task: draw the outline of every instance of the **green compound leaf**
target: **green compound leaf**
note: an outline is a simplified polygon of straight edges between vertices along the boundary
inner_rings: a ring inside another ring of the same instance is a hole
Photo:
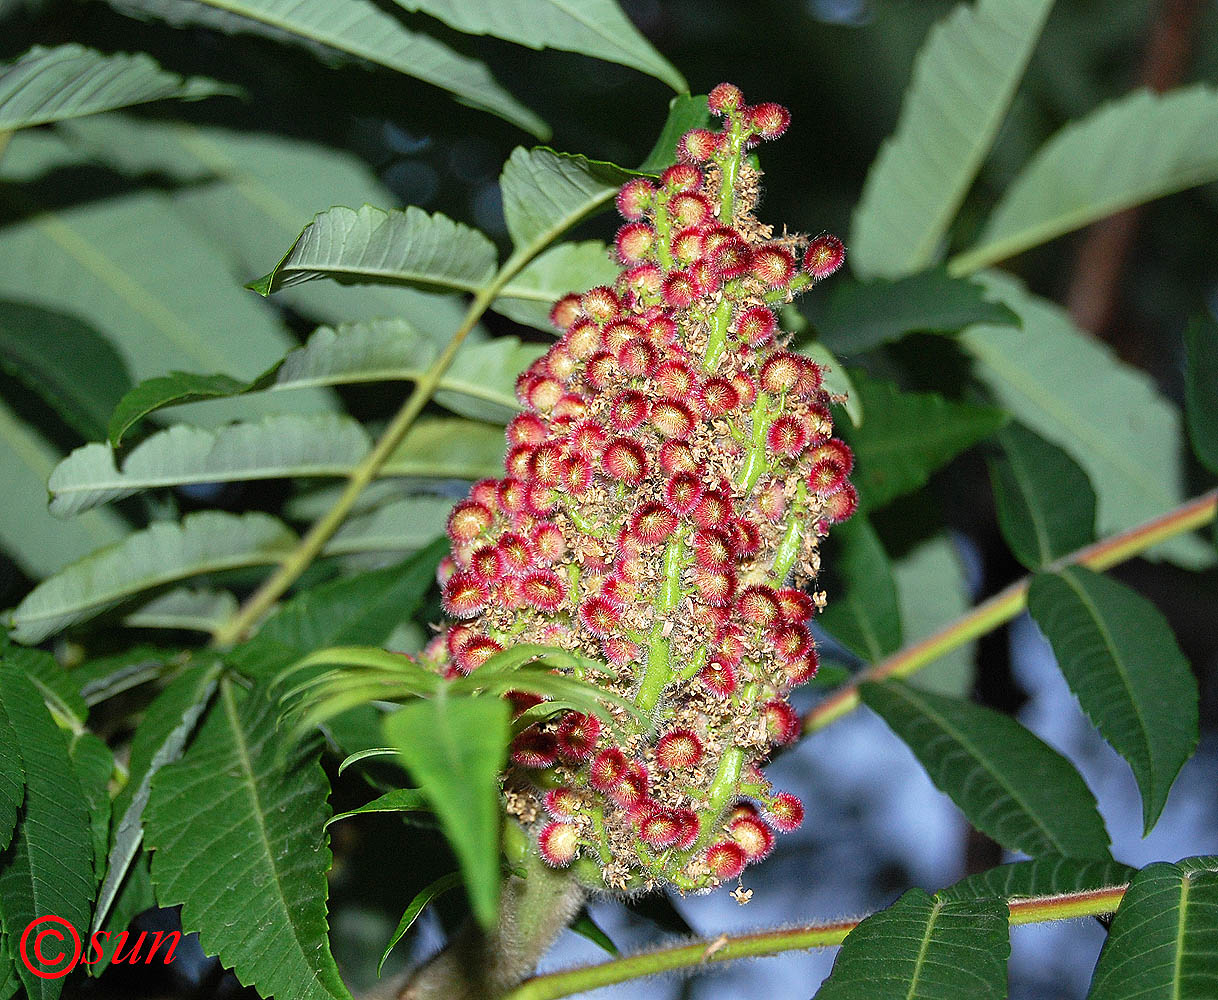
[[[1052,573],[1038,573],[1030,585],[1027,608],[1051,643],[1061,669],[1084,711],[1109,743],[1128,761],[1141,791],[1145,833],[1151,829],[1161,813],[1177,773],[1195,750],[1198,740],[1198,691],[1196,681],[1165,619],[1152,603],[1118,582],[1077,565]]]
[[[1012,718],[969,702],[924,692],[896,680],[862,685],[861,697],[914,752],[937,787],[949,795],[974,826],[1008,849],[1034,856],[1053,854],[1084,858],[1107,858],[1109,840],[1092,794],[1071,764]]]
[[[1211,138],[1218,129],[1218,91],[1199,85],[1160,95],[1142,90],[1110,103],[1080,121],[1069,124],[1045,144],[1005,192],[975,246],[951,261],[954,273],[967,273],[990,265],[1121,210],[1193,186],[1218,179],[1218,152]]]
[[[175,371],[167,375],[144,380],[124,394],[112,409],[107,424],[107,436],[112,446],[117,448],[128,431],[143,417],[164,407],[230,397],[247,391],[251,384],[220,374],[206,375]]]
[[[0,67],[0,131],[9,131],[168,98],[191,100],[222,94],[236,94],[239,90],[204,77],[184,77],[162,69],[153,58],[143,53],[106,55],[77,44],[66,44],[52,48],[34,46],[14,62]]]
[[[1187,418],[1194,453],[1211,472],[1218,473],[1218,324],[1209,315],[1202,315],[1193,320],[1185,334],[1187,353],[1185,392]]]
[[[969,582],[956,545],[946,531],[941,531],[906,551],[892,566],[897,589],[904,644],[916,643],[939,632],[945,623],[968,613],[972,605]],[[946,652],[909,679],[910,683],[920,689],[958,697],[967,696],[974,687],[976,642],[969,642]]]
[[[328,785],[315,745],[285,743],[276,726],[277,706],[258,691],[246,698],[224,681],[215,705],[186,756],[157,773],[145,813],[146,841],[152,852],[152,877],[161,906],[182,905],[183,928],[198,932],[202,948],[233,969],[239,981],[262,994],[316,1000],[350,997],[337,972],[327,941],[326,874],[332,859],[322,828],[329,814]]]
[[[1011,551],[1022,564],[1033,571],[1094,541],[1096,497],[1086,473],[1067,453],[1020,424],[1012,423],[998,432],[996,439],[1002,450],[1000,457],[987,459],[1000,530]]]
[[[1095,970],[1087,1000],[1208,1000],[1218,994],[1218,871],[1186,870],[1184,865],[1154,864],[1136,873],[1113,920]]]
[[[863,276],[901,277],[932,264],[950,225],[996,135],[1052,4],[1052,0],[979,0],[974,4],[959,4],[948,17],[933,28],[918,55],[895,133],[885,142],[871,168],[851,227],[850,258],[855,272]]]
[[[42,696],[17,666],[5,659],[0,662],[0,705],[11,724],[23,763],[26,785],[24,806],[6,861],[0,872],[0,919],[5,927],[19,932],[8,936],[9,947],[16,950],[21,930],[43,915],[52,914],[65,919],[78,929],[87,927],[95,885],[90,810],[70,761],[67,736],[55,723],[43,703]],[[65,980],[39,978],[22,962],[15,963],[30,1000],[57,1000]],[[55,949],[47,948],[47,954],[54,955]]]
[[[128,536],[124,541],[85,557],[38,585],[11,614],[14,639],[26,643],[36,643],[61,630],[96,615],[141,592],[201,574],[242,567],[275,564],[295,546],[297,536],[279,520],[258,512],[236,515],[215,511],[190,514],[179,523],[160,522]]]
[[[446,892],[459,887],[462,883],[461,873],[453,872],[439,878],[417,893],[405,910],[387,945],[378,962],[377,975],[381,974],[383,966],[393,949],[422,913],[425,908],[436,898]]]
[[[1022,317],[1022,329],[976,325],[960,334],[960,343],[975,358],[974,373],[994,395],[995,402],[1012,412],[1024,425],[1070,454],[1086,472],[1098,497],[1097,531],[1103,536],[1125,530],[1180,505],[1186,494],[1180,457],[1186,445],[1182,437],[1178,410],[1158,392],[1150,376],[1117,360],[1111,350],[1077,329],[1061,307],[1028,293],[1016,280],[991,272],[982,280]],[[1150,551],[1194,568],[1212,563],[1214,553],[1198,537],[1180,536]]]
[[[500,882],[500,822],[498,776],[506,760],[510,707],[500,698],[438,698],[413,701],[384,719],[387,742],[398,749],[405,764],[432,805],[457,856],[475,916],[484,928],[493,927],[497,919]]]
[[[302,45],[328,60],[337,53],[381,65],[449,91],[463,104],[491,112],[544,140],[550,133],[545,123],[503,89],[483,63],[466,57],[427,34],[408,30],[402,21],[368,0],[266,0],[110,0],[113,7],[136,16],[161,18],[176,27],[197,26],[214,28],[230,34],[250,34]]]
[[[678,70],[660,55],[631,22],[613,0],[505,0],[490,4],[477,0],[395,0],[409,11],[421,11],[441,20],[456,30],[472,34],[489,35],[536,49],[551,48],[574,52],[638,69],[666,83],[679,93],[688,91],[688,84]]]
[[[620,270],[612,261],[608,249],[601,241],[592,241],[559,243],[541,254],[520,271],[501,291],[492,306],[493,310],[517,322],[553,334],[557,332],[549,320],[550,309],[558,299],[571,292],[581,292],[597,285],[612,285]]]
[[[453,505],[451,497],[418,495],[387,502],[367,512],[350,516],[322,551],[327,555],[345,555],[361,553],[411,553],[423,548],[445,533],[447,521]]]
[[[93,930],[102,929],[141,846],[144,835],[143,815],[150,795],[152,780],[161,768],[180,759],[215,691],[220,671],[218,665],[192,667],[171,682],[149,706],[132,739],[128,781],[113,803],[113,815],[117,817],[108,854],[106,872],[99,892],[93,920]]]
[[[859,490],[861,505],[868,510],[878,509],[897,497],[925,485],[932,473],[962,452],[992,434],[1006,422],[1006,414],[997,408],[948,401],[936,393],[904,392],[891,383],[864,377],[861,373],[852,373],[866,418],[860,427],[841,426],[841,433],[855,452],[856,470],[852,478]]]
[[[528,149],[516,147],[505,165],[500,180],[506,226],[518,253],[529,256],[540,251],[562,233],[609,202],[623,183],[640,174],[607,162],[592,160],[582,155],[561,153],[547,147]]]
[[[818,1000],[954,1000],[958,998],[1004,1000],[1007,994],[1006,962],[1010,952],[1006,902],[995,900],[936,900],[920,889],[910,889],[890,907],[865,919],[846,937],[831,974],[816,995]]]
[[[1110,860],[1083,860],[1054,855],[1046,855],[1036,859],[1002,865],[966,878],[934,894],[937,899],[949,900],[983,898],[1005,899],[1084,892],[1118,887],[1128,883],[1135,870],[1118,862]]]
[[[944,267],[920,272],[897,280],[877,279],[865,282],[846,282],[835,285],[825,313],[817,325],[820,335],[828,347],[840,355],[858,354],[897,340],[912,332],[952,334],[975,323],[1018,326],[1020,317],[1005,305],[987,300],[985,288],[975,282],[950,277]]]
[[[382,282],[449,292],[474,292],[489,282],[495,271],[497,256],[494,245],[480,232],[437,213],[431,215],[416,207],[386,211],[367,204],[356,210],[339,205],[315,216],[273,270],[247,286],[265,297],[285,287],[320,278],[359,283]]]
[[[38,395],[75,430],[88,440],[104,436],[108,414],[130,386],[130,377],[122,357],[104,337],[87,324],[67,314],[20,302],[2,301],[0,305],[0,366]]]
[[[836,639],[867,662],[874,663],[900,647],[902,634],[897,590],[890,561],[877,534],[865,516],[860,514],[837,527],[833,534],[837,555],[832,564],[834,572],[841,580],[841,585],[818,620]]]

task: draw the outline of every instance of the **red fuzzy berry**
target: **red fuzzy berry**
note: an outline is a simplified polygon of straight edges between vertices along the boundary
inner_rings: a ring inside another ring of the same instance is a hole
[[[799,357],[785,352],[780,352],[771,356],[762,366],[759,378],[761,388],[772,395],[778,395],[789,391],[798,384],[802,371]]]
[[[557,741],[552,733],[542,732],[535,727],[531,727],[514,739],[511,745],[510,756],[511,761],[519,766],[531,769],[544,769],[553,766],[557,759]]]
[[[560,480],[560,488],[570,495],[578,497],[584,495],[590,487],[594,473],[594,469],[591,461],[581,455],[572,455],[564,460],[561,471]]]
[[[736,331],[741,340],[750,345],[758,345],[766,343],[772,339],[777,328],[777,323],[774,313],[769,309],[763,306],[756,306],[745,311],[737,320]]]
[[[614,383],[617,374],[617,366],[615,356],[607,351],[601,351],[594,354],[586,363],[584,376],[586,380],[593,388],[603,389]]]
[[[569,449],[572,454],[588,458],[595,458],[600,456],[608,439],[607,431],[594,421],[584,421],[572,428],[568,440]]]
[[[677,325],[670,317],[659,315],[649,320],[646,325],[646,335],[648,340],[659,349],[674,343],[678,330]]]
[[[589,767],[589,783],[594,789],[603,793],[609,793],[616,785],[627,768],[627,759],[620,749],[612,747],[600,751],[593,759]]]
[[[847,481],[847,473],[845,469],[834,457],[824,457],[814,462],[809,472],[807,481],[809,489],[814,493],[823,497],[829,497],[840,491]]]
[[[839,464],[848,475],[853,469],[854,463],[852,450],[843,442],[836,439],[832,439],[821,444],[811,453],[810,458],[813,462],[826,458],[831,458]]]
[[[700,169],[688,164],[676,164],[664,170],[659,177],[662,186],[671,193],[696,192],[701,188],[704,179]]]
[[[592,596],[584,599],[578,608],[578,618],[582,626],[598,638],[606,638],[616,631],[621,622],[622,613],[620,607],[602,596]]]
[[[616,200],[617,209],[624,218],[632,221],[641,219],[653,203],[656,192],[654,185],[645,178],[637,178],[624,184],[618,194]]]
[[[585,805],[583,798],[579,792],[573,788],[559,787],[548,790],[543,798],[543,806],[552,817],[562,820],[573,820],[582,815]]]
[[[713,209],[709,200],[701,194],[690,192],[684,192],[676,195],[669,201],[668,210],[673,225],[682,231],[692,227],[699,227],[712,218]]]
[[[786,414],[777,418],[769,427],[766,438],[767,446],[772,453],[788,458],[797,458],[806,448],[809,440],[806,427],[800,419],[790,414]]]
[[[566,868],[571,864],[579,850],[579,827],[569,822],[554,821],[547,825],[538,835],[538,845],[539,853],[545,863],[554,868]]]
[[[691,448],[684,441],[670,440],[661,445],[659,457],[660,467],[664,473],[671,475],[682,472],[694,472],[698,470],[698,465],[693,456]]]
[[[798,661],[811,646],[811,636],[806,626],[801,622],[784,621],[771,627],[768,637],[771,646],[781,661]]]
[[[753,256],[748,244],[736,237],[724,241],[711,252],[710,263],[714,272],[726,281],[746,275],[751,269]]]
[[[697,814],[691,809],[680,809],[673,813],[679,825],[679,835],[675,845],[679,850],[686,851],[691,849],[697,841],[700,831],[700,824]]]
[[[648,405],[646,397],[640,392],[633,390],[627,390],[620,393],[611,401],[609,413],[611,426],[619,432],[627,432],[635,429],[646,420],[648,412]]]
[[[550,564],[560,561],[566,553],[566,541],[561,529],[555,523],[547,522],[536,527],[530,537],[531,546],[537,559],[544,564]]]
[[[601,641],[602,652],[607,662],[614,665],[619,665],[636,662],[639,658],[640,654],[638,646],[628,640],[617,637],[611,637]]]
[[[595,716],[569,711],[558,727],[556,734],[559,757],[571,763],[577,763],[589,760],[596,748],[601,730],[601,723]]]
[[[641,840],[650,847],[657,849],[664,849],[674,846],[681,838],[682,832],[682,822],[671,812],[664,809],[659,809],[646,818],[641,824],[639,835]]]
[[[858,507],[858,492],[851,483],[845,483],[839,491],[827,499],[823,513],[823,517],[833,524],[839,523],[846,520],[854,514]]]
[[[578,367],[577,359],[571,354],[564,343],[560,341],[552,347],[546,356],[547,360],[547,367],[549,374],[561,382],[566,383],[576,371]]]
[[[700,481],[695,474],[688,472],[680,472],[667,481],[665,489],[666,500],[669,508],[677,514],[683,516],[689,513],[701,498],[703,490]]]
[[[721,881],[725,881],[738,877],[748,862],[747,856],[739,844],[733,840],[718,842],[709,846],[706,851],[705,862],[713,877]]]
[[[718,570],[728,566],[735,560],[735,554],[730,537],[726,532],[716,529],[699,529],[693,536],[692,544],[695,561],[698,567],[709,570]]]
[[[736,601],[736,612],[743,621],[753,626],[767,628],[780,620],[782,616],[777,595],[773,588],[763,585],[751,585],[740,592]]]
[[[637,296],[647,298],[660,294],[663,280],[663,273],[658,266],[648,263],[644,263],[631,268],[621,276],[626,288]]]
[[[534,449],[528,445],[518,445],[508,450],[504,463],[505,469],[511,477],[527,482],[531,480],[530,466]]]
[[[762,707],[764,723],[768,737],[774,744],[783,745],[791,743],[798,737],[800,730],[799,717],[789,703],[783,700],[772,700],[766,702]]]
[[[577,359],[587,359],[601,347],[602,339],[600,328],[589,319],[584,318],[576,321],[564,336],[563,341],[571,355]]]
[[[731,83],[722,83],[713,87],[708,96],[708,107],[712,114],[722,117],[743,107],[744,101],[740,88]]]
[[[626,342],[619,351],[617,357],[618,364],[622,371],[631,377],[640,378],[649,376],[655,370],[657,362],[657,355],[655,349],[651,344],[643,340],[635,339]]]
[[[630,810],[636,808],[647,799],[648,787],[648,778],[646,770],[637,761],[627,761],[625,768],[608,793],[611,799],[624,809]]]
[[[795,271],[795,260],[788,251],[777,247],[763,247],[754,251],[752,261],[751,272],[754,277],[768,288],[775,289],[783,287],[789,283]]]
[[[520,586],[521,597],[530,607],[545,613],[553,613],[560,609],[566,600],[566,585],[562,577],[553,570],[544,569],[531,572],[522,579]]]
[[[582,294],[581,305],[583,310],[594,322],[603,325],[613,320],[619,315],[621,306],[620,300],[613,290],[605,286],[597,286]]]
[[[694,276],[688,269],[671,271],[665,278],[662,289],[662,293],[666,304],[671,308],[682,308],[689,305],[699,296],[699,286]]]
[[[666,361],[661,364],[655,374],[655,380],[658,387],[664,394],[671,398],[680,400],[688,397],[692,391],[694,383],[694,375],[691,369],[683,363],[678,361]]]
[[[790,123],[790,112],[784,107],[771,101],[756,106],[750,109],[748,117],[748,123],[750,128],[763,139],[772,140],[781,136],[786,130]]]
[[[539,484],[531,484],[526,488],[525,503],[525,509],[528,515],[534,518],[543,519],[550,515],[557,507],[562,497],[555,488]],[[513,525],[516,527],[527,530],[527,526],[524,522]]]
[[[678,231],[671,237],[670,244],[672,255],[679,264],[689,265],[701,258],[704,251],[704,236],[701,230],[695,227],[689,227]]]
[[[520,413],[506,427],[506,435],[508,443],[513,446],[525,445],[534,446],[538,445],[544,441],[546,434],[546,424],[533,413]]]
[[[803,821],[805,813],[803,804],[795,795],[785,792],[780,792],[771,799],[766,805],[764,815],[774,828],[782,832],[791,832],[799,828]]]
[[[602,456],[602,465],[606,473],[612,478],[628,485],[637,485],[647,474],[647,462],[645,450],[639,443],[627,438],[617,438],[607,445]]]
[[[615,249],[618,260],[623,264],[631,264],[641,262],[648,257],[654,245],[656,235],[654,229],[644,222],[629,222],[618,230],[615,239]]]
[[[652,406],[649,419],[651,424],[667,439],[685,440],[692,433],[695,423],[694,415],[685,404],[673,399],[663,399]]]
[[[470,572],[457,572],[445,583],[443,591],[443,603],[445,612],[452,617],[461,619],[472,618],[485,608],[490,598],[490,591],[488,586]]]
[[[678,522],[676,514],[662,504],[651,502],[639,507],[632,520],[632,529],[636,536],[649,545],[661,544],[667,540],[677,528]]]
[[[745,558],[749,558],[755,555],[760,551],[762,543],[760,532],[754,525],[746,521],[735,521],[732,527],[732,541],[738,556]]]
[[[633,319],[617,319],[607,325],[604,331],[603,341],[605,350],[616,356],[625,344],[632,340],[641,340],[645,333],[642,325]]]
[[[729,524],[732,517],[732,509],[730,499],[716,490],[705,492],[693,509],[694,518],[697,524],[703,528],[725,529]]]
[[[470,572],[479,580],[488,584],[496,583],[505,573],[499,550],[494,546],[487,545],[479,548],[470,555]]]
[[[810,620],[815,614],[815,605],[809,595],[802,591],[792,588],[783,588],[777,591],[777,595],[784,620],[792,623],[803,624]]]
[[[656,745],[656,760],[659,766],[666,770],[680,770],[694,768],[703,757],[703,746],[701,741],[691,729],[681,728],[670,731],[660,738]]]
[[[558,444],[550,442],[539,446],[533,451],[528,461],[528,473],[534,483],[546,486],[556,486],[560,481],[563,450]]]
[[[781,669],[789,685],[793,687],[806,683],[815,677],[819,666],[818,656],[814,648],[809,648],[800,659],[781,662]]]
[[[447,524],[448,535],[454,544],[467,543],[482,533],[490,524],[493,516],[491,510],[483,504],[470,501],[463,501],[455,506],[449,516]]]
[[[731,666],[717,659],[713,659],[698,673],[698,679],[709,691],[719,697],[725,698],[730,696],[735,690],[737,685],[735,673]]]
[[[736,585],[736,576],[731,570],[723,569],[699,570],[694,574],[694,582],[703,601],[715,607],[723,607],[729,604],[734,596]]]
[[[494,479],[483,479],[474,484],[470,492],[470,499],[475,503],[481,504],[489,510],[494,511],[498,503],[498,492],[499,482]]]
[[[515,532],[506,532],[499,537],[498,548],[504,573],[516,577],[522,577],[533,565],[533,555],[529,542],[522,534]]]
[[[500,482],[498,490],[498,502],[501,511],[514,521],[524,513],[527,502],[527,489],[524,483],[518,479],[509,476]]]
[[[541,412],[546,413],[552,410],[564,393],[564,388],[558,380],[551,377],[537,378],[528,389],[527,398],[528,405]]]
[[[723,378],[717,377],[708,380],[701,388],[700,401],[703,410],[710,416],[721,416],[736,408],[740,401],[739,394],[732,382]]]
[[[733,819],[728,826],[728,831],[732,838],[741,846],[750,862],[757,861],[765,857],[772,851],[775,839],[771,829],[755,816],[744,815]]]
[[[804,398],[813,398],[821,388],[823,375],[821,367],[808,358],[800,357],[801,365],[801,371],[799,380],[795,389],[796,394]]]
[[[742,372],[737,372],[731,379],[732,386],[736,389],[739,399],[738,405],[742,407],[750,407],[756,399],[757,393],[757,384],[752,378]]]
[[[461,643],[454,659],[454,664],[460,673],[468,675],[481,666],[489,659],[503,649],[502,645],[488,636],[480,635],[475,635]]]
[[[845,254],[845,248],[841,240],[833,235],[825,234],[811,241],[804,254],[803,263],[804,270],[817,280],[830,276],[843,265]]]
[[[550,312],[549,317],[551,324],[560,330],[567,331],[582,314],[582,308],[580,304],[580,296],[576,293],[569,293],[556,301]]]
[[[688,163],[698,163],[705,162],[717,151],[720,141],[720,134],[706,129],[699,128],[690,130],[683,135],[677,144],[676,155],[681,162]]]

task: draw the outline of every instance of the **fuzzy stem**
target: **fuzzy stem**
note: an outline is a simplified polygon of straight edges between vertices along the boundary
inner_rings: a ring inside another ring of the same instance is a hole
[[[710,964],[779,954],[783,952],[840,945],[860,921],[845,920],[836,922],[762,931],[736,936],[723,935],[713,940],[704,940],[530,978],[501,1000],[552,1000],[618,983],[674,970],[704,967]],[[1124,884],[1103,889],[1014,900],[1009,902],[1009,923],[1015,925],[1111,914],[1116,911],[1128,887]]]
[[[704,355],[703,370],[709,373],[714,372],[726,349],[728,329],[732,313],[732,301],[725,297],[718,305],[712,317],[710,330]]]
[[[574,918],[584,900],[584,891],[571,873],[548,868],[532,850],[513,860],[524,869],[525,878],[513,874],[506,879],[501,896],[499,921],[493,933],[486,935],[472,922],[462,929],[439,954],[415,971],[400,994],[398,1000],[489,1000],[503,995],[527,977],[564,928]]]
[[[771,570],[769,583],[775,587],[782,587],[795,565],[802,542],[804,526],[802,520],[805,512],[804,505],[807,496],[804,484],[801,482],[798,487],[795,501],[790,515],[786,532],[781,540]]]
[[[664,574],[663,583],[655,603],[657,621],[648,642],[648,661],[635,702],[637,707],[644,712],[650,712],[656,707],[666,685],[671,677],[670,644],[662,629],[663,616],[675,609],[680,599],[680,578],[684,552],[684,536],[679,532],[668,542],[664,556]]]
[[[746,462],[741,474],[739,485],[744,492],[750,493],[760,477],[769,467],[766,455],[766,439],[770,423],[768,411],[770,397],[765,391],[758,391],[751,413],[752,437]]]
[[[1015,618],[1026,606],[1031,576],[1025,576],[935,633],[893,654],[861,673],[852,681],[818,704],[803,720],[804,734],[817,731],[854,710],[860,705],[859,686],[864,683],[912,675],[947,653]],[[1218,507],[1218,489],[1202,495],[1150,521],[1077,550],[1045,567],[1047,572],[1071,565],[1081,565],[1097,571],[1103,571],[1138,555],[1166,540],[1196,529],[1214,520]]]

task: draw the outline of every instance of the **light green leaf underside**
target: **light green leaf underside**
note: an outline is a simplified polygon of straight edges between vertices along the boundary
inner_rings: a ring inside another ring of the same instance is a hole
[[[403,761],[433,806],[458,858],[474,913],[484,928],[492,926],[497,918],[500,881],[499,846],[500,823],[498,774],[506,759],[509,717],[508,703],[498,698],[447,698],[414,700],[386,718],[384,728],[388,743],[399,749]]]
[[[287,477],[346,477],[371,448],[371,438],[359,422],[343,415],[268,417],[257,423],[229,425],[216,431],[178,424],[147,439],[131,451],[118,468],[110,445],[90,444],[79,448],[56,468],[49,481],[54,514],[66,516],[149,489]],[[476,479],[495,472],[502,462],[481,462],[493,441],[502,453],[502,428],[452,417],[418,423],[382,467],[380,475],[432,478]],[[434,450],[438,435],[447,432],[459,437],[450,447]]]
[[[205,588],[179,587],[157,596],[122,618],[124,626],[135,628],[164,629],[181,629],[205,632],[212,632],[238,611],[238,601],[230,591]]]
[[[549,320],[550,309],[558,299],[570,292],[582,292],[597,285],[612,285],[620,270],[611,260],[608,249],[601,241],[591,241],[561,243],[542,253],[517,274],[501,291],[492,306],[493,310],[517,322],[553,334],[557,332]]]
[[[89,811],[78,779],[70,764],[67,739],[48,713],[40,694],[13,662],[0,662],[0,702],[16,736],[27,784],[22,815],[0,875],[0,918],[6,928],[22,930],[44,914],[55,914],[80,929],[88,925],[94,882],[93,851]],[[64,979],[45,979],[35,976],[23,962],[16,965],[30,1000],[56,1000],[62,991]],[[8,947],[17,948],[20,934],[8,936]]]
[[[931,31],[919,52],[894,135],[885,142],[870,170],[851,226],[850,259],[855,272],[863,276],[899,277],[932,264],[943,239],[997,133],[1052,4],[1052,0],[979,0],[974,4],[961,3]]]
[[[920,889],[910,889],[890,907],[865,919],[846,937],[831,974],[816,995],[818,1000],[954,1000],[958,998],[1006,1000],[1006,963],[1009,953],[1008,916],[1006,903],[994,900],[937,901]]]
[[[1207,1000],[1218,994],[1218,871],[1188,871],[1184,865],[1157,864],[1152,864],[1135,875],[1112,922],[1094,974],[1088,1000]]]
[[[176,27],[205,26],[232,34],[252,34],[298,44],[327,56],[336,52],[373,62],[449,91],[463,103],[496,114],[540,138],[549,137],[548,125],[506,91],[482,62],[464,56],[429,35],[409,30],[401,21],[370,0],[344,0],[338,9],[331,0],[111,0],[112,5],[125,12],[161,18]]]
[[[444,534],[448,517],[453,505],[452,499],[447,497],[416,496],[389,502],[369,512],[349,517],[325,548],[326,555],[342,555],[366,552],[414,552]]]
[[[499,0],[493,4],[479,0],[395,0],[405,9],[430,14],[459,31],[482,35],[489,35],[537,49],[552,48],[575,52],[638,69],[666,83],[679,93],[688,92],[688,84],[676,68],[659,54],[626,16],[614,0]]]
[[[482,233],[438,213],[430,214],[416,207],[386,211],[367,204],[357,209],[338,206],[320,213],[303,230],[292,247],[271,272],[249,286],[263,295],[294,284],[325,277],[347,282],[395,282],[436,290],[474,292],[489,282],[495,271],[497,256],[494,246]]]
[[[46,480],[63,456],[34,429],[19,418],[0,399],[0,507],[7,513],[0,521],[0,545],[26,574],[35,579],[43,578],[100,547],[117,543],[127,532],[124,520],[110,510],[94,511],[66,523],[50,514],[47,508]]]
[[[191,576],[233,568],[274,564],[284,557],[296,543],[296,535],[279,520],[257,512],[239,515],[207,510],[186,516],[181,523],[161,522],[133,533],[116,545],[101,550],[69,566],[34,589],[12,613],[11,624],[17,641],[33,644],[69,626],[89,618],[145,590],[182,580]]]
[[[993,292],[1022,316],[1023,328],[974,326],[961,333],[961,343],[976,360],[974,371],[996,399],[1024,424],[1071,455],[1089,476],[1098,498],[1097,529],[1101,536],[1127,529],[1177,506],[1185,497],[1180,457],[1183,447],[1179,411],[1157,391],[1150,377],[1118,360],[1108,348],[1077,330],[1062,308],[1029,293],[1013,279],[992,272],[983,279]],[[1150,550],[1191,568],[1213,563],[1213,552],[1197,538],[1182,536]]]
[[[901,646],[901,622],[896,588],[889,559],[876,532],[864,515],[860,514],[838,527],[833,536],[837,554],[832,570],[842,583],[830,603],[817,619],[834,637],[867,662],[873,663]]]
[[[244,985],[255,987],[260,994],[315,1000],[350,997],[337,972],[327,939],[326,875],[332,860],[323,826],[329,814],[328,785],[315,745],[285,745],[276,728],[276,705],[259,692],[243,698],[225,681],[207,720],[186,755],[156,774],[146,812],[146,840],[152,851],[152,877],[161,906],[182,905],[183,928],[197,932],[205,953],[218,955]]]
[[[998,524],[1011,551],[1024,566],[1033,571],[1094,541],[1096,497],[1086,474],[1070,456],[1021,424],[1013,423],[998,432],[996,439],[1002,455],[987,460],[995,502]]]
[[[1148,600],[1118,582],[1077,565],[1054,573],[1039,573],[1032,581],[1028,596],[1028,609],[1052,645],[1058,664],[1087,715],[1110,744],[1130,763],[1142,796],[1144,827],[1148,833],[1161,813],[1176,776],[1198,743],[1198,692],[1196,680],[1165,618]]]
[[[153,58],[143,53],[107,55],[74,43],[50,48],[35,45],[17,60],[0,68],[0,131],[9,131],[147,102],[170,98],[192,100],[225,93],[234,93],[235,89],[203,77],[186,78],[162,69]]]
[[[916,545],[894,563],[893,572],[897,588],[904,641],[910,643],[919,641],[942,629],[945,623],[954,620],[967,612],[972,604],[969,585],[959,554],[950,536],[945,532],[941,532]],[[909,684],[923,690],[965,698],[974,687],[976,642],[969,642],[945,653],[910,678]]]
[[[969,702],[920,691],[898,680],[865,684],[861,692],[864,702],[878,713],[915,754],[937,786],[951,797],[975,827],[1009,849],[1035,857],[1047,853],[1094,859],[1107,858],[1109,840],[1090,791],[1070,763],[1010,717]]]
[[[864,410],[861,398],[845,368],[828,347],[817,340],[801,345],[799,351],[819,364],[822,369],[822,387],[832,395],[846,397],[843,406],[852,424],[856,427],[862,425],[864,418]]]
[[[1090,891],[1127,884],[1135,869],[1111,860],[1083,860],[1054,855],[1047,855],[1036,859],[997,866],[986,871],[967,877],[935,894],[936,898],[948,900],[986,897],[1005,899]]]
[[[639,174],[606,162],[591,160],[581,155],[560,153],[546,147],[527,149],[516,147],[504,167],[500,180],[506,226],[518,252],[538,252],[563,232],[610,201],[624,182]]]
[[[985,267],[1126,208],[1200,184],[1218,180],[1218,146],[1213,139],[1218,130],[1218,91],[1201,84],[1160,95],[1141,90],[1106,105],[1081,120],[1070,124],[1048,141],[1007,189],[974,246],[952,261],[953,272],[966,273]]]

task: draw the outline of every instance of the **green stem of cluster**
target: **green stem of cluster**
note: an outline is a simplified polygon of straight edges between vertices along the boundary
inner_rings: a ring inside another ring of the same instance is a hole
[[[726,350],[728,331],[732,314],[732,301],[726,297],[721,300],[712,316],[706,349],[704,354],[703,369],[709,373],[714,371]]]
[[[502,1000],[553,1000],[615,984],[680,969],[694,969],[717,963],[839,945],[861,921],[843,920],[827,923],[760,931],[685,944],[620,958],[601,963],[533,977],[506,995]],[[1041,896],[1009,901],[1009,921],[1012,926],[1084,917],[1103,916],[1115,913],[1128,887],[1123,884],[1098,890]]]
[[[770,585],[781,588],[794,568],[802,545],[804,525],[802,521],[806,511],[807,490],[802,482],[798,485],[796,497],[789,516],[786,530],[780,543],[771,570]]]
[[[815,282],[812,276],[805,272],[796,273],[785,287],[768,291],[763,295],[763,301],[769,305],[785,303]]]
[[[667,195],[658,195],[656,201],[655,209],[656,247],[657,253],[661,267],[666,271],[672,269],[674,263],[669,244],[671,233],[671,222],[664,199]]]
[[[813,732],[850,713],[860,705],[859,687],[864,683],[912,675],[946,654],[1011,620],[1025,609],[1031,577],[1027,576],[1017,581],[935,633],[895,653],[862,672],[851,682],[817,705],[803,720],[803,732]],[[1053,571],[1069,565],[1081,565],[1097,571],[1103,571],[1140,554],[1168,539],[1186,533],[1213,521],[1218,510],[1218,491],[1211,491],[1143,524],[1080,549],[1045,567],[1045,571]]]
[[[766,452],[766,439],[771,421],[769,411],[770,397],[766,392],[759,391],[753,405],[751,416],[752,436],[748,454],[738,483],[745,492],[751,492],[760,478],[770,468]]]
[[[663,581],[655,602],[656,621],[648,642],[648,661],[635,701],[636,707],[645,712],[653,711],[671,677],[670,644],[663,630],[667,615],[676,608],[681,596],[681,573],[685,552],[683,532],[678,532],[667,544],[664,555],[664,572]]]

